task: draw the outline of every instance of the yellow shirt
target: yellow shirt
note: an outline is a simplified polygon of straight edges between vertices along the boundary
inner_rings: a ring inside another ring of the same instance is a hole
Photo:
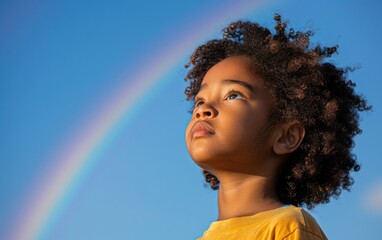
[[[265,239],[284,240],[327,240],[327,238],[315,220],[311,215],[301,208],[293,206],[287,206],[249,216],[238,217],[214,222],[211,222],[209,229],[205,231],[202,237],[196,240],[229,240],[233,239],[248,240],[261,240]]]

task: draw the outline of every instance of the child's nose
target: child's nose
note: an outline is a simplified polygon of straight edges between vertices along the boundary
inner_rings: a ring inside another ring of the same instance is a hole
[[[201,105],[196,111],[195,116],[197,119],[204,118],[212,118],[216,116],[216,110],[211,106],[205,103],[206,104]]]

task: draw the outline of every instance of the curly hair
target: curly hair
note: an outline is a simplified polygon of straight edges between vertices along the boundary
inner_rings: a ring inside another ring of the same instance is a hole
[[[245,56],[251,59],[257,70],[265,80],[265,85],[273,97],[273,106],[269,114],[269,121],[273,123],[284,121],[296,121],[305,127],[306,134],[299,148],[291,154],[283,168],[278,180],[277,193],[280,200],[284,203],[299,206],[305,205],[309,210],[321,203],[328,203],[331,197],[337,198],[343,189],[349,191],[354,181],[350,175],[351,171],[359,171],[360,167],[356,160],[356,156],[351,153],[354,146],[353,136],[361,133],[359,126],[359,112],[371,109],[364,98],[354,92],[355,83],[348,79],[347,74],[352,68],[340,68],[331,63],[324,61],[338,51],[338,46],[328,47],[323,47],[319,45],[312,47],[310,41],[313,31],[304,32],[296,31],[292,28],[287,29],[287,23],[283,22],[279,14],[275,14],[274,19],[276,21],[274,33],[256,23],[245,21],[236,21],[224,28],[222,39],[211,40],[197,48],[184,68],[191,68],[184,79],[189,82],[189,86],[184,90],[188,100],[194,100],[198,92],[204,76],[210,68],[225,58],[232,56]],[[208,171],[202,170],[206,181],[215,190],[219,188],[219,179]]]

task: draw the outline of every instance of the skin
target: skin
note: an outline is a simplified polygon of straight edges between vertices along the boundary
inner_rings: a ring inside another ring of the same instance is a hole
[[[264,81],[255,71],[254,65],[246,56],[234,56],[225,59],[213,66],[204,77],[199,92],[195,98],[195,109],[186,130],[186,142],[189,153],[196,164],[215,175],[220,181],[218,200],[219,213],[218,220],[222,220],[242,216],[247,216],[279,207],[283,205],[278,198],[276,192],[276,186],[279,169],[290,153],[298,147],[304,136],[304,128],[295,123],[279,123],[269,127],[267,117],[272,106],[272,96],[264,86]]]

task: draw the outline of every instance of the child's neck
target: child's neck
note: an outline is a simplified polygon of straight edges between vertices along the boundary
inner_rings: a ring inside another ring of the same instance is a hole
[[[236,217],[247,216],[253,215],[260,212],[277,208],[283,205],[277,197],[275,186],[271,179],[263,176],[243,175],[230,178],[219,179],[220,183],[218,197],[218,201],[219,213],[218,220],[223,220]]]

